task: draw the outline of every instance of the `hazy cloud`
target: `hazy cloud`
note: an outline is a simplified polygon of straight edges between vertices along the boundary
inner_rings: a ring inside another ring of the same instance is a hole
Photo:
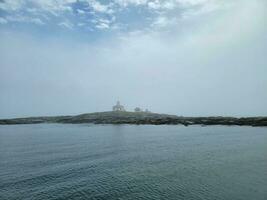
[[[11,20],[13,16],[18,15],[22,18],[35,19],[35,20],[28,20],[28,22],[43,24],[44,19],[48,21],[47,26],[58,24],[58,21],[75,21],[73,28],[75,28],[75,24],[79,24],[82,23],[93,28],[94,24],[89,23],[92,19],[96,19],[105,17],[108,18],[116,17],[116,22],[114,22],[114,26],[121,27],[124,29],[128,29],[129,25],[136,24],[134,18],[130,17],[130,12],[137,12],[144,20],[138,22],[138,29],[149,29],[153,28],[155,24],[165,24],[162,20],[167,18],[169,19],[180,18],[179,19],[191,17],[216,10],[232,4],[239,4],[243,1],[237,0],[232,1],[208,0],[118,0],[108,1],[106,4],[96,0],[82,0],[78,1],[74,0],[61,0],[57,1],[51,0],[8,0],[0,2],[0,14],[2,9],[5,13],[2,18],[2,25],[3,21],[8,22],[17,22],[24,23],[24,20],[19,21]],[[100,25],[95,23],[95,28],[98,29]],[[157,20],[148,20],[152,18]],[[128,23],[124,23],[126,19]],[[77,13],[80,16],[76,16]],[[36,20],[38,18],[38,23]]]
[[[0,29],[0,88],[1,92],[0,103],[0,117],[10,117],[40,115],[71,114],[108,110],[118,99],[130,110],[138,106],[157,112],[170,113],[187,116],[212,115],[254,116],[267,114],[266,102],[267,98],[266,53],[267,49],[266,2],[262,0],[255,1],[238,1],[243,4],[232,4],[221,9],[208,9],[200,14],[189,14],[185,17],[168,12],[150,16],[150,23],[145,26],[135,28],[122,32],[116,29],[116,34],[101,35],[103,29],[107,32],[114,24],[111,18],[97,17],[90,19],[99,32],[86,35],[71,35],[65,34],[52,36],[55,32],[47,33],[46,37],[40,37],[29,30],[25,33],[10,29]],[[183,7],[205,5],[213,1],[178,1]],[[59,22],[68,33],[69,28],[76,29],[72,22],[64,18]],[[73,20],[78,24],[83,22]],[[98,39],[90,41],[91,37]]]

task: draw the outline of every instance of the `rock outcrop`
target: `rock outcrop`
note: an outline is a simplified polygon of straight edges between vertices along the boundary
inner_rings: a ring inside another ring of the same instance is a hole
[[[149,124],[158,125],[169,124],[176,125],[181,124],[186,126],[191,125],[228,125],[251,126],[267,126],[267,117],[248,117],[244,118],[224,117],[181,117],[174,115],[161,114],[145,112],[129,112],[113,111],[108,112],[104,112],[90,113],[72,116],[39,117],[20,118],[12,119],[4,119],[0,120],[0,125],[21,124],[26,124],[49,123],[68,123],[77,124],[82,123],[105,124]]]

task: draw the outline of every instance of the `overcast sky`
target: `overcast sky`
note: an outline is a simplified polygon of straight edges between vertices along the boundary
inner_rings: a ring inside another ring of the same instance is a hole
[[[156,112],[190,116],[209,116],[213,115],[240,116],[267,116],[267,0],[101,0],[0,0],[0,118],[4,118],[47,115],[63,115],[110,110],[118,99],[129,110],[133,110],[136,106]]]

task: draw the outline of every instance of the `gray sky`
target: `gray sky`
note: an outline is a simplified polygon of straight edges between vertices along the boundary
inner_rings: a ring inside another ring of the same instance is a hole
[[[101,21],[99,16],[95,14],[92,20],[99,20],[93,24],[88,24],[88,29],[77,29],[82,18],[72,19],[68,14],[62,14],[67,25],[63,25],[59,23],[60,29],[54,26],[54,21],[43,23],[30,16],[23,16],[16,14],[27,9],[27,5],[20,5],[18,1],[8,1],[0,3],[0,14],[5,17],[0,18],[0,118],[48,115],[63,115],[110,110],[118,99],[128,110],[132,110],[137,106],[148,109],[154,112],[175,114],[186,116],[209,116],[213,115],[236,116],[267,116],[267,3],[263,0],[250,1],[246,0],[222,1],[195,0],[173,1],[138,1],[143,3],[131,5],[136,1],[132,0],[126,5],[121,5],[121,10],[117,11],[117,7],[108,6],[107,10],[101,7],[91,8],[103,10],[116,18],[111,22]],[[133,14],[139,11],[144,20],[134,20],[139,16],[128,13],[124,13],[123,9],[133,10]],[[167,7],[165,2],[178,2],[176,7]],[[66,2],[74,7],[74,1],[62,1],[62,5]],[[39,15],[43,12],[43,7],[36,7]]]

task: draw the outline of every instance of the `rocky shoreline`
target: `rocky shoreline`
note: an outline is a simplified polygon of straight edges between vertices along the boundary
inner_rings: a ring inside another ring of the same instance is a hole
[[[140,125],[144,124],[159,125],[179,125],[179,124],[187,126],[192,125],[228,125],[251,126],[267,126],[267,117],[243,117],[241,118],[229,117],[180,117],[175,115],[159,114],[155,113],[137,112],[113,111],[109,112],[105,112],[91,113],[79,115],[71,116],[40,117],[17,118],[13,119],[0,119],[0,125],[28,124],[51,123],[60,123],[77,124],[81,123],[104,124],[135,124]]]

